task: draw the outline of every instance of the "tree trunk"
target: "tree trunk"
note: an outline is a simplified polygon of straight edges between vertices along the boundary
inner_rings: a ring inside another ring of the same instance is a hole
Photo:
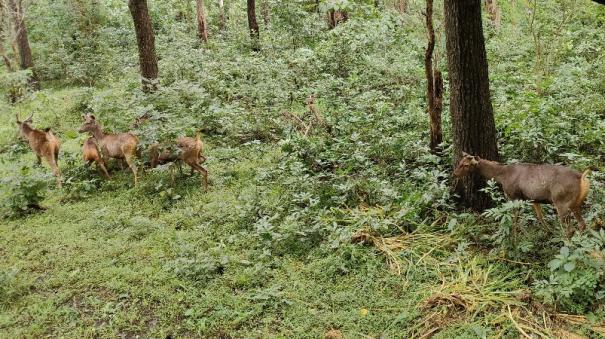
[[[197,17],[198,31],[198,35],[200,39],[204,42],[208,42],[208,30],[207,23],[205,15],[204,2],[204,0],[196,0]]]
[[[265,26],[269,26],[268,25],[270,21],[270,6],[269,1],[271,0],[264,0],[262,1],[261,14],[263,18],[263,22]]]
[[[250,34],[252,40],[252,44],[253,50],[260,51],[259,40],[260,37],[259,32],[259,27],[257,21],[256,14],[255,9],[256,11],[255,0],[247,0],[247,12],[248,22]]]
[[[328,25],[330,29],[334,28],[339,24],[348,20],[348,14],[346,11],[334,10],[333,9],[328,11]]]
[[[34,68],[31,50],[29,44],[27,31],[24,19],[23,10],[21,0],[9,0],[8,2],[11,15],[12,25],[14,32],[15,43],[18,51],[19,59],[19,67],[23,70],[30,69],[32,72],[32,77],[30,80],[30,84],[35,88],[39,88],[38,80]]]
[[[128,4],[133,20],[136,34],[139,53],[139,59],[143,90],[146,92],[154,91],[157,87],[158,69],[157,60],[155,52],[155,40],[146,0],[129,0]]]
[[[442,114],[442,87],[443,85],[440,72],[435,68],[434,70],[432,61],[435,44],[435,35],[433,25],[433,0],[426,0],[426,12],[425,14],[428,37],[428,44],[425,53],[425,74],[427,81],[427,100],[430,125],[430,149],[433,154],[441,154],[440,144],[442,143],[441,112]]]
[[[11,72],[13,71],[13,67],[11,62],[6,53],[4,46],[5,41],[7,36],[5,31],[4,31],[6,20],[5,20],[7,12],[6,8],[4,6],[4,1],[0,0],[0,57],[2,58],[5,65],[8,71]]]
[[[444,0],[444,6],[447,55],[449,72],[450,96],[450,110],[453,134],[454,158],[455,163],[460,159],[463,151],[491,160],[499,160],[496,138],[496,132],[490,94],[487,62],[481,17],[481,5],[480,0]],[[491,206],[490,196],[478,191],[485,186],[485,181],[477,173],[454,181],[454,190],[459,196],[463,205],[479,211]]]
[[[407,0],[399,0],[398,3],[398,10],[400,14],[403,14],[407,12]]]
[[[219,12],[219,20],[220,30],[223,31],[226,29],[226,19],[224,5],[224,1],[222,0],[218,0]]]
[[[500,24],[500,12],[496,2],[496,0],[485,0],[485,4],[490,20],[490,21],[494,27],[499,28]]]

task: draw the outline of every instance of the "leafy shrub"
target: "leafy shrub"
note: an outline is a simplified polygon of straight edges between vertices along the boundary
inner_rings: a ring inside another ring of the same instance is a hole
[[[13,218],[16,217],[21,217],[36,211],[42,210],[40,203],[45,197],[48,184],[49,174],[31,173],[32,169],[28,167],[22,167],[17,175],[6,177],[2,180],[2,206],[5,216]]]
[[[586,235],[576,235],[564,245],[548,264],[550,271],[549,277],[537,281],[534,287],[536,295],[549,303],[553,303],[570,312],[585,312],[605,297],[605,230],[601,229],[600,231],[592,231]]]
[[[0,86],[6,90],[6,95],[8,102],[12,103],[16,103],[24,98],[31,92],[31,88],[30,84],[32,75],[32,70],[18,70],[13,72],[4,72],[0,73]]]

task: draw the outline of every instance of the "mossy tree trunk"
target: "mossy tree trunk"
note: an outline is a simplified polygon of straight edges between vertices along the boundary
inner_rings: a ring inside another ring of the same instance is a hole
[[[128,4],[133,20],[139,53],[139,59],[143,90],[147,92],[153,91],[157,88],[158,70],[157,59],[155,51],[155,40],[150,17],[146,0],[129,0]]]

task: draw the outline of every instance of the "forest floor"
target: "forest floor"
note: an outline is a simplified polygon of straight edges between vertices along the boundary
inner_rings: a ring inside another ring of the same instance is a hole
[[[538,334],[547,337],[572,337],[573,333],[605,335],[605,328],[589,317],[565,315],[534,300],[527,286],[527,273],[540,263],[510,262],[501,252],[469,247],[462,235],[445,231],[439,219],[415,225],[415,231],[384,239],[370,231],[366,221],[357,221],[355,235],[337,240],[347,245],[321,246],[291,253],[261,246],[268,238],[280,238],[268,228],[265,233],[240,227],[250,208],[250,199],[242,199],[258,190],[258,176],[279,167],[283,151],[277,143],[247,143],[235,148],[211,138],[205,138],[211,186],[207,192],[200,188],[200,177],[174,172],[173,191],[168,198],[151,195],[162,173],[143,172],[141,185],[133,188],[131,173],[111,164],[113,178],[83,196],[71,198],[63,190],[53,189],[42,203],[45,210],[22,219],[3,219],[0,231],[0,296],[9,301],[0,306],[0,337],[197,337],[321,337],[330,331],[349,337],[417,337],[434,335],[439,338]],[[48,89],[13,109],[0,105],[0,143],[5,145],[16,136],[15,111],[24,116],[35,111],[34,126],[52,126],[57,133],[72,137],[63,139],[60,162],[64,173],[68,172],[67,153],[78,156],[83,137],[75,134],[80,124],[77,116],[63,117],[62,112],[73,110],[74,89]],[[35,157],[29,150],[0,153],[0,176],[7,177],[34,163]],[[361,206],[326,216],[326,227],[337,222],[329,218],[340,214],[344,219],[359,212],[378,215],[385,212],[378,207]],[[263,197],[270,200],[292,199],[277,185]],[[94,178],[99,173],[92,167],[86,174]],[[49,173],[45,165],[34,170]]]

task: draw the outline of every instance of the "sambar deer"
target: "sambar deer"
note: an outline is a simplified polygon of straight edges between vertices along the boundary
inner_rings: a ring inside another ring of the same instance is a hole
[[[588,194],[590,183],[587,177],[590,171],[586,170],[582,174],[570,168],[559,165],[522,163],[505,165],[497,162],[483,159],[463,152],[463,156],[454,171],[454,177],[461,177],[473,172],[477,172],[488,180],[493,179],[501,185],[507,198],[513,200],[532,200],[534,210],[540,222],[544,222],[540,203],[549,203],[553,204],[562,223],[567,224],[569,216],[573,213],[579,224],[580,230],[584,230],[586,225],[581,214],[581,207]]]
[[[61,173],[58,164],[58,159],[60,144],[59,139],[54,135],[50,129],[42,130],[35,129],[30,126],[33,121],[33,112],[28,118],[21,122],[19,116],[20,115],[16,114],[16,123],[18,124],[21,136],[28,140],[29,145],[36,155],[38,164],[42,163],[40,158],[44,158],[51,168],[56,178],[57,187],[61,188],[62,186]]]
[[[109,179],[110,177],[105,165],[104,161],[98,149],[97,144],[94,137],[89,137],[84,143],[82,147],[83,160],[85,161],[86,165],[90,166],[94,162],[99,170],[106,179]]]
[[[137,168],[135,162],[136,161],[137,151],[138,139],[135,135],[128,133],[107,134],[103,132],[102,128],[97,122],[95,116],[91,114],[88,114],[83,117],[84,122],[79,131],[81,133],[89,132],[95,139],[98,145],[104,159],[114,158],[119,160],[123,160],[127,163],[133,174],[134,178],[134,185],[138,185]]]
[[[203,182],[206,192],[208,188],[208,171],[200,165],[207,160],[202,154],[203,148],[203,143],[198,133],[195,138],[189,137],[181,137],[177,138],[176,147],[180,149],[180,154],[171,151],[170,149],[166,148],[160,152],[160,145],[156,143],[150,146],[150,164],[153,169],[159,164],[162,164],[175,161],[182,161],[191,167],[192,171],[198,171],[203,177]]]

